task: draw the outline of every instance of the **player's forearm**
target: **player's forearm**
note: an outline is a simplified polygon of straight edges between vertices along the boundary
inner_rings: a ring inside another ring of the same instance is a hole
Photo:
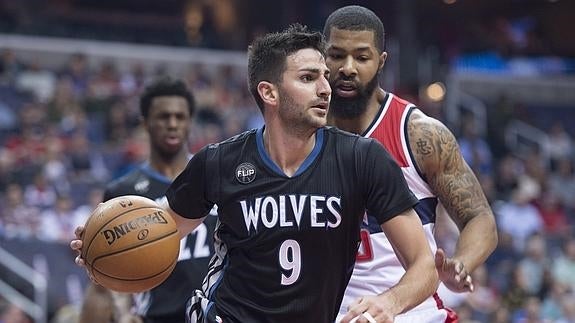
[[[427,298],[433,294],[437,290],[439,282],[438,274],[435,268],[433,260],[429,257],[425,257],[427,258],[414,263],[408,270],[396,285],[380,295],[390,304],[393,312],[396,315],[406,312],[423,302]]]
[[[456,247],[453,258],[460,260],[464,264],[465,268],[468,272],[472,272],[486,260],[496,247],[498,242],[498,238],[496,224],[493,217],[490,213],[484,215],[476,216],[469,221],[461,231]]]
[[[161,207],[172,217],[176,224],[180,238],[183,238],[195,230],[195,228],[199,226],[203,221],[206,218],[204,217],[197,219],[190,219],[183,217],[173,210],[169,205],[168,201],[163,201]]]
[[[171,215],[175,219],[180,237],[181,238],[183,238],[192,232],[204,221],[205,217],[197,219],[188,219],[180,216],[172,211]]]

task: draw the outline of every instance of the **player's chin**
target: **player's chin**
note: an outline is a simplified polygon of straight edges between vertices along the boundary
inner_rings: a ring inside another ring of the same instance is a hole
[[[313,107],[311,111],[312,112],[312,116],[313,118],[318,120],[318,122],[322,122],[327,123],[327,119],[328,109],[327,107]]]
[[[176,154],[182,149],[183,145],[182,143],[178,144],[166,144],[162,145],[161,150],[164,155],[174,155]]]
[[[313,117],[313,122],[316,127],[319,128],[323,127],[327,125],[327,115],[322,115],[324,116],[319,115]]]

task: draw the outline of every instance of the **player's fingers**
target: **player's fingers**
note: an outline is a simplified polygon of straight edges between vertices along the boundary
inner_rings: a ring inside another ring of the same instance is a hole
[[[369,323],[377,323],[377,322],[373,316],[368,312],[367,311],[361,314],[362,318],[363,318]]]
[[[473,281],[471,275],[467,275],[467,277],[465,279],[465,286],[467,291],[472,292],[474,291],[474,286]]]
[[[83,244],[82,241],[82,240],[75,239],[70,242],[70,248],[77,251],[81,249]]]
[[[364,312],[366,308],[364,310],[365,305],[361,306],[364,302],[364,297],[360,297],[356,299],[349,305],[348,306],[347,310],[351,312],[357,312],[356,314],[358,315]]]
[[[348,313],[343,317],[341,322],[345,323],[350,322],[356,322],[361,323],[361,314],[365,312],[367,310],[367,306],[365,305],[363,301],[363,297],[357,299],[348,306]]]
[[[456,261],[455,266],[455,278],[458,283],[462,282],[465,283],[465,279],[469,276],[462,262]]]
[[[465,268],[463,263],[459,261],[456,261],[455,268],[457,274],[461,274],[465,273]]]
[[[77,238],[80,239],[81,239],[84,231],[84,227],[83,226],[79,226],[77,227],[76,227],[74,232]]]
[[[76,265],[85,267],[85,263],[84,258],[83,260],[79,254],[75,259],[75,261]]]
[[[447,259],[444,252],[441,248],[438,248],[435,254],[435,265],[437,270],[440,271],[445,271],[446,267]]]

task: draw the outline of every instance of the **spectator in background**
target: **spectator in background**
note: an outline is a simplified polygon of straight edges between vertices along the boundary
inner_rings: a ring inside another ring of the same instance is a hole
[[[42,209],[46,209],[50,208],[54,206],[57,199],[57,193],[54,187],[48,182],[44,173],[40,171],[35,175],[32,183],[26,185],[24,191],[25,204]]]
[[[15,165],[15,159],[12,152],[7,149],[0,147],[0,192],[3,192],[11,181],[17,181],[21,180]]]
[[[85,54],[80,53],[76,53],[71,56],[61,72],[60,75],[71,80],[73,87],[73,92],[76,97],[80,97],[85,95],[87,91],[89,80],[92,76],[90,72],[88,64],[88,60]]]
[[[541,147],[537,147],[528,152],[526,156],[522,158],[524,166],[524,171],[521,175],[519,179],[526,182],[531,181],[535,182],[539,187],[539,191],[537,195],[534,199],[535,200],[540,197],[541,193],[541,189],[545,187],[550,173],[547,161],[543,154],[543,151]]]
[[[497,292],[489,285],[489,274],[485,265],[482,265],[475,270],[472,274],[475,290],[471,293],[467,294],[465,302],[472,310],[472,318],[477,320],[480,322],[488,322],[490,318],[497,309],[500,304],[500,298]]]
[[[551,167],[553,171],[560,160],[572,158],[574,155],[574,147],[573,140],[569,134],[565,129],[562,122],[558,120],[559,121],[554,122],[548,131],[548,139],[545,143],[544,148],[548,154],[551,161]]]
[[[487,322],[492,323],[509,323],[510,321],[510,314],[508,309],[504,306],[500,306],[493,314]]]
[[[75,110],[80,108],[80,104],[78,100],[78,96],[74,92],[72,79],[67,76],[61,76],[56,82],[54,92],[47,104],[47,118],[48,122],[58,124]]]
[[[73,219],[74,227],[81,225],[84,225],[92,212],[92,211],[96,209],[99,203],[103,200],[104,190],[99,187],[92,187],[88,193],[87,201],[77,206],[73,212]]]
[[[551,237],[561,237],[567,235],[572,230],[569,226],[569,221],[568,216],[562,203],[556,193],[549,190],[544,190],[542,193],[540,198],[535,201],[535,205],[538,209],[542,217],[546,234]]]
[[[27,205],[24,200],[23,189],[19,183],[14,182],[8,184],[3,196],[0,211],[0,233],[6,237],[11,238],[22,238],[27,239],[32,238],[35,236],[38,229],[40,218],[40,210],[33,206]]]
[[[74,210],[71,198],[66,195],[59,195],[54,206],[54,207],[46,210],[41,213],[38,237],[42,240],[64,243],[71,240],[73,237],[72,231],[74,227]]]
[[[523,307],[517,310],[512,317],[512,323],[541,323],[541,303],[540,299],[534,296],[528,296],[525,301]]]
[[[45,109],[40,105],[32,102],[28,102],[19,109],[19,127],[18,131],[5,140],[4,145],[13,155],[16,160],[16,167],[37,167],[42,159],[40,158],[45,151],[44,140],[45,138],[47,125],[45,117]]]
[[[575,175],[573,169],[573,160],[568,158],[562,158],[557,161],[556,167],[556,171],[551,173],[548,179],[548,185],[550,192],[558,196],[560,203],[566,207],[566,211],[571,217],[571,226],[575,225]]]
[[[17,75],[15,84],[17,89],[30,92],[38,102],[45,103],[52,99],[56,82],[56,76],[52,71],[42,68],[38,62],[35,61],[28,64],[27,68],[22,71]]]
[[[558,282],[564,284],[569,288],[571,292],[575,293],[575,237],[571,236],[564,242],[563,247],[562,254],[553,262],[552,267],[552,274],[554,279]]]
[[[575,294],[571,294],[566,296],[562,299],[562,314],[560,319],[553,323],[571,323],[575,322]]]
[[[513,245],[513,237],[508,233],[500,231],[499,234],[499,242],[498,246],[486,262],[491,281],[489,282],[497,289],[504,292],[509,286],[509,277],[517,264],[520,260],[522,255],[517,251]]]
[[[507,154],[498,161],[496,176],[497,180],[495,184],[496,195],[494,200],[505,201],[511,199],[512,192],[516,189],[518,179],[524,171],[524,166],[523,162],[512,154]]]
[[[93,148],[85,133],[77,132],[70,139],[69,146],[67,152],[68,157],[70,161],[70,170],[73,177],[74,181],[105,181],[108,177],[108,171],[105,167],[102,154],[99,150]]]
[[[525,305],[527,300],[531,296],[527,290],[527,283],[526,278],[522,271],[517,267],[515,267],[508,277],[510,282],[508,287],[504,291],[501,298],[502,304],[505,308],[509,310],[510,315],[513,316],[517,310],[519,310]]]
[[[542,319],[547,320],[554,322],[561,318],[562,314],[562,303],[568,292],[568,289],[566,285],[553,281],[551,286],[549,292],[544,299],[541,306],[541,313]]]
[[[514,246],[517,251],[523,252],[527,238],[532,234],[544,231],[544,223],[538,209],[531,203],[540,194],[540,187],[538,183],[526,177],[522,177],[517,186],[512,192],[511,200],[502,203],[494,209],[497,216],[498,225],[498,229],[509,234],[513,237],[513,242]]]
[[[143,90],[146,80],[146,74],[144,64],[137,62],[132,64],[128,72],[122,73],[120,76],[120,88],[121,92],[124,97],[132,97],[137,98],[138,94]]]
[[[533,295],[539,295],[543,287],[544,274],[549,265],[546,253],[547,249],[545,238],[542,234],[536,233],[530,236],[529,236],[526,243],[524,256],[517,265],[526,279],[526,288],[529,293]]]
[[[491,151],[490,147],[486,140],[480,135],[474,118],[467,116],[462,123],[462,133],[458,140],[462,156],[466,161],[478,177],[489,175],[492,173],[493,163]]]
[[[14,84],[18,74],[20,73],[23,68],[23,64],[17,59],[16,55],[12,49],[4,49],[0,54],[0,85],[12,85]]]
[[[60,193],[68,193],[70,189],[70,185],[68,175],[67,173],[69,164],[66,154],[64,154],[64,143],[57,137],[51,137],[46,139],[46,151],[41,171],[43,172],[49,185],[55,188]]]

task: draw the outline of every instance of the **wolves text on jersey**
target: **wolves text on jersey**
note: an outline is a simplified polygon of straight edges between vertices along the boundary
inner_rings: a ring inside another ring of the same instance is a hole
[[[312,228],[335,228],[339,226],[341,222],[341,198],[336,196],[308,195],[291,194],[287,195],[258,197],[250,201],[246,200],[238,201],[241,205],[247,231],[253,230],[257,231],[260,223],[266,228],[278,227],[300,227],[304,214],[309,215],[309,223]]]

